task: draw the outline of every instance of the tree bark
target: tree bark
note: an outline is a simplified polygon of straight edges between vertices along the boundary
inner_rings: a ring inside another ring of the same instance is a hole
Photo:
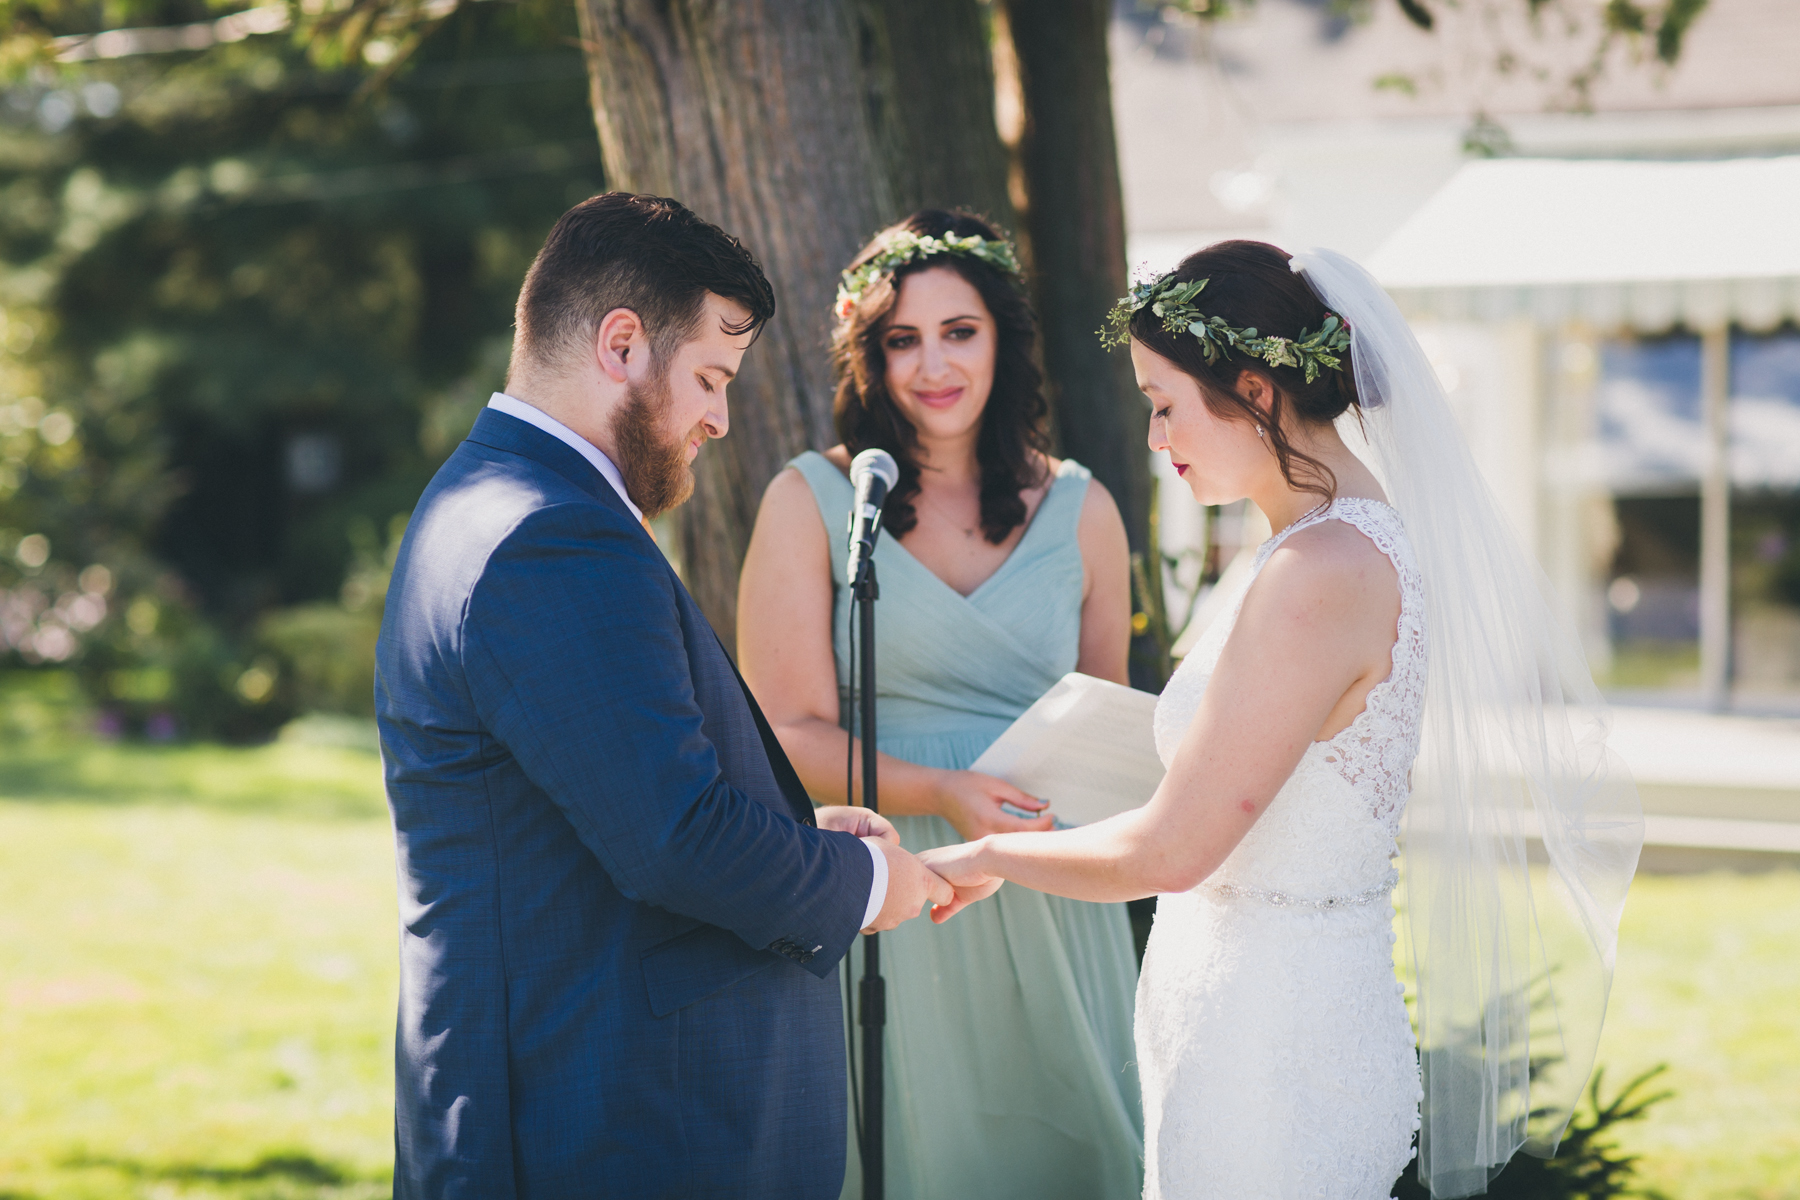
[[[588,50],[596,120],[609,184],[618,188],[673,196],[743,240],[761,260],[777,295],[777,313],[749,354],[735,385],[729,438],[706,447],[697,466],[697,493],[681,513],[678,551],[690,589],[729,648],[734,644],[736,579],[762,488],[788,457],[828,438],[830,381],[822,328],[836,274],[851,251],[894,205],[867,115],[869,99],[861,55],[872,41],[853,7],[830,0],[778,3],[771,0],[587,0],[578,6]]]
[[[887,78],[892,80],[890,163],[900,215],[923,208],[967,208],[1012,231],[1019,220],[1008,190],[1009,154],[995,126],[995,78],[987,22],[980,4],[969,0],[883,0],[881,6],[889,47]]]
[[[1097,334],[1107,309],[1127,288],[1124,216],[1111,98],[1107,44],[1110,0],[1004,0],[1005,16],[1018,66],[1025,118],[1020,153],[1029,200],[1025,221],[1032,247],[1034,296],[1042,327],[1046,376],[1061,449],[1089,467],[1120,504],[1132,551],[1143,556],[1152,580],[1158,568],[1150,534],[1151,480],[1146,446],[1147,408],[1135,387],[1128,357],[1102,348]],[[1133,681],[1159,689],[1166,667],[1144,659],[1155,654],[1147,644],[1134,646]]]
[[[874,231],[924,203],[994,205],[1005,200],[1005,154],[993,129],[991,69],[982,37],[971,54],[963,43],[981,28],[978,0],[578,0],[603,158],[610,186],[673,196],[743,240],[761,260],[775,290],[778,312],[748,356],[733,391],[730,436],[704,450],[697,466],[696,497],[680,511],[679,556],[688,586],[728,647],[735,647],[736,581],[760,497],[768,481],[795,452],[831,445],[830,309],[840,270]]]

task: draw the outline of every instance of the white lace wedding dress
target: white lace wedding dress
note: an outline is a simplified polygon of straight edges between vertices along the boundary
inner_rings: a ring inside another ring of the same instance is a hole
[[[1271,538],[1258,552],[1251,581],[1278,545],[1298,530],[1332,518],[1354,525],[1390,558],[1398,574],[1402,604],[1390,676],[1370,691],[1364,712],[1333,739],[1312,744],[1271,804],[1219,869],[1194,891],[1160,897],[1140,979],[1135,1033],[1145,1116],[1146,1200],[1374,1200],[1386,1197],[1411,1155],[1421,1090],[1412,1034],[1392,961],[1396,839],[1418,742],[1426,664],[1421,579],[1397,512],[1375,501],[1343,498]],[[1241,606],[1241,593],[1173,674],[1156,707],[1154,735],[1167,764],[1192,720]]]

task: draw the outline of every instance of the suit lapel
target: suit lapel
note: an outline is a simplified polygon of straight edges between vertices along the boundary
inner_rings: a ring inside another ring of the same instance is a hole
[[[751,714],[778,786],[789,803],[793,817],[803,825],[817,826],[811,800],[785,752],[728,652],[719,641],[720,652],[730,664]]]

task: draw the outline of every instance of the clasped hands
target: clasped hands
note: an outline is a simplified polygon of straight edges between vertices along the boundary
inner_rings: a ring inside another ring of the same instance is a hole
[[[888,931],[916,916],[929,903],[933,922],[941,923],[968,905],[993,894],[1004,880],[975,871],[971,851],[974,843],[929,850],[916,857],[901,847],[898,833],[887,819],[863,807],[830,806],[815,810],[818,828],[850,833],[872,844],[883,854],[888,866],[888,889],[880,912],[863,933]]]

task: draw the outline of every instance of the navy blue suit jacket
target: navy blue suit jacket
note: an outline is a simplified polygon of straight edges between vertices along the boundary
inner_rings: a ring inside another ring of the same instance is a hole
[[[417,504],[392,577],[378,653],[376,700],[398,859],[401,973],[396,1056],[396,1199],[540,1200],[565,1197],[836,1197],[844,1171],[844,1042],[836,964],[857,936],[873,879],[870,854],[853,836],[811,828],[811,804],[713,631],[657,548],[602,476],[571,447],[513,417],[487,409]]]

